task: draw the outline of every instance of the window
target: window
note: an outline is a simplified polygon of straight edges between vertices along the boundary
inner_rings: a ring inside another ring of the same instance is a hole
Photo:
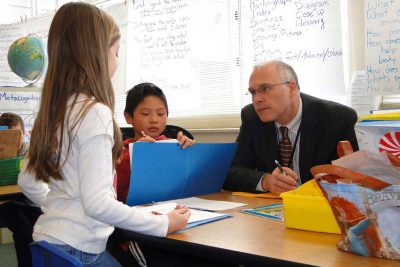
[[[152,82],[162,88],[168,99],[170,110],[170,122],[178,120],[187,128],[195,128],[202,121],[206,121],[211,118],[220,125],[228,120],[236,118],[240,109],[244,103],[242,98],[243,92],[239,87],[240,80],[239,71],[236,60],[238,51],[237,42],[237,36],[233,33],[238,30],[234,15],[236,7],[232,3],[237,1],[219,1],[211,0],[195,1],[177,0],[175,1],[135,1],[129,15],[129,44],[127,65],[128,79],[127,84],[132,86],[141,82]]]
[[[313,3],[298,1],[264,1],[260,0],[236,1],[209,0],[205,1],[176,0],[174,1],[135,1],[129,17],[128,60],[127,64],[128,78],[127,84],[132,85],[142,82],[153,82],[162,88],[166,95],[170,106],[170,121],[188,128],[224,128],[239,127],[240,123],[239,113],[242,107],[252,101],[246,94],[248,81],[253,65],[266,60],[280,59],[292,65],[298,74],[302,91],[306,93],[327,99],[345,100],[345,93],[341,19],[341,1],[321,1]]]
[[[170,114],[169,123],[179,125],[189,129],[202,128],[236,128],[240,126],[240,109],[251,101],[251,97],[247,95],[248,79],[254,65],[265,60],[280,59],[292,64],[299,76],[301,91],[322,98],[335,100],[346,104],[345,83],[348,70],[346,58],[348,56],[347,40],[342,39],[342,28],[348,26],[340,21],[343,13],[346,18],[346,0],[338,1],[332,0],[311,2],[307,1],[269,0],[230,0],[164,0],[128,1],[114,0],[112,1],[87,1],[98,5],[113,15],[120,27],[122,35],[120,54],[120,66],[113,80],[117,98],[116,112],[119,123],[124,126],[123,110],[125,105],[125,92],[139,82],[153,82],[162,88],[166,95],[170,106]],[[50,13],[67,1],[36,0],[26,1],[27,9],[16,11],[29,21],[29,30],[36,29],[40,31],[49,26],[51,19]],[[29,19],[36,16],[43,19]]]

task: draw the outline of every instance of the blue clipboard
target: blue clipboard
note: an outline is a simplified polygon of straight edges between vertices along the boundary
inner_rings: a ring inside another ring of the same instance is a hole
[[[133,144],[130,186],[126,203],[130,206],[148,203],[183,198],[192,196],[217,192],[221,190],[236,149],[237,143],[199,143],[185,149],[182,149],[178,143],[159,143],[137,142]]]

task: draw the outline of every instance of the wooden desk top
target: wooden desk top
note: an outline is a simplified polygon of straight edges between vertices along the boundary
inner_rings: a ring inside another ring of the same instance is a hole
[[[21,191],[19,187],[17,186],[19,185],[7,185],[3,186],[0,186],[0,195],[4,195],[16,193],[20,193]]]
[[[238,212],[240,209],[260,206],[278,202],[279,200],[233,196],[228,192],[200,196],[208,199],[221,200],[248,203],[247,206],[227,211],[225,212],[233,215],[233,217],[179,232],[168,236],[171,239],[245,253],[253,254],[265,257],[312,265],[327,266],[400,266],[400,261],[373,258],[360,256],[337,250],[336,245],[341,236],[336,234],[329,234],[286,228],[284,223],[260,217]]]
[[[8,200],[13,199],[22,195],[22,193],[18,185],[6,185],[4,186],[0,186],[0,201],[4,200]]]

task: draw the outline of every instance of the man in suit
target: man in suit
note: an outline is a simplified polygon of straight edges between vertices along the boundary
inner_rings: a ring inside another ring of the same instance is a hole
[[[276,194],[294,189],[300,184],[312,179],[310,168],[316,165],[327,164],[338,158],[336,147],[339,140],[350,140],[354,150],[359,150],[354,129],[357,118],[357,114],[353,109],[337,103],[316,98],[300,92],[300,87],[296,73],[290,65],[280,61],[271,61],[255,66],[249,80],[249,92],[252,97],[252,103],[243,108],[241,114],[242,123],[237,141],[238,145],[231,167],[224,185],[225,189],[233,191],[268,191]],[[277,167],[275,160],[286,166],[283,172]]]

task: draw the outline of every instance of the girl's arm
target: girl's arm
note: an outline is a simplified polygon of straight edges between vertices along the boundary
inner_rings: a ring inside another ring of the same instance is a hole
[[[156,236],[166,236],[169,222],[167,215],[156,215],[140,211],[133,207],[130,207],[116,200],[113,185],[114,173],[112,163],[112,157],[111,153],[113,142],[112,138],[109,134],[95,135],[80,146],[77,160],[78,164],[78,179],[80,196],[83,208],[86,214],[96,220],[125,229]]]
[[[25,171],[29,160],[25,159],[23,167],[19,175],[18,180],[18,185],[23,193],[28,198],[36,205],[40,207],[45,200],[47,199],[47,195],[49,191],[49,189],[48,185],[40,180],[36,180],[36,179],[33,173]]]

